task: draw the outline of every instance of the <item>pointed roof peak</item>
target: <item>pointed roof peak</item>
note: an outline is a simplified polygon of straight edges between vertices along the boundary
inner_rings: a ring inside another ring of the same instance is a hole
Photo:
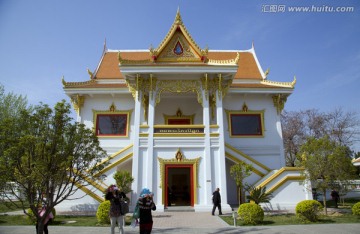
[[[187,30],[182,20],[180,13],[180,8],[178,8],[174,21],[170,29],[167,34],[163,40],[157,48],[150,47],[150,55],[154,61],[158,59],[161,54],[164,56],[169,57],[169,53],[171,54],[175,53],[174,56],[182,56],[183,59],[189,59],[185,57],[191,57],[195,56],[199,60],[204,61],[207,56],[208,50],[207,48],[203,50],[199,47],[193,39],[190,34]],[[188,49],[183,49],[185,45]],[[191,55],[188,54],[185,56],[186,53],[191,53]]]
[[[178,25],[181,24],[183,24],[180,12],[180,7],[178,7],[174,23]]]

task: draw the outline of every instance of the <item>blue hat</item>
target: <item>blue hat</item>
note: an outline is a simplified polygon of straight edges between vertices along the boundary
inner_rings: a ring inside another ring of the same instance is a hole
[[[144,197],[151,194],[151,191],[147,188],[143,188],[140,194],[140,197]]]

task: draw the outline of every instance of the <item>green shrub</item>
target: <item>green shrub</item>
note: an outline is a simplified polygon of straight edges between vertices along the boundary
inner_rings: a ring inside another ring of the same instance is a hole
[[[356,202],[352,208],[352,212],[354,216],[355,215],[360,216],[360,202],[357,202],[357,204]]]
[[[30,208],[27,210],[28,216],[27,214],[27,218],[31,224],[35,224],[36,222],[36,218],[32,210]],[[54,217],[53,220],[55,219],[56,215],[56,209],[54,208],[52,209],[53,217]]]
[[[107,200],[103,202],[99,205],[99,206],[96,213],[97,221],[101,224],[110,224],[109,212],[110,210],[110,202],[111,201]]]
[[[302,220],[303,221],[317,222],[319,214],[322,209],[323,208],[321,203],[315,200],[305,200],[298,203],[295,210],[296,212],[296,216]]]
[[[254,225],[258,224],[262,222],[264,218],[264,212],[262,208],[257,204],[253,203],[244,203],[239,206],[238,213],[240,219],[244,221],[244,224],[250,224]]]

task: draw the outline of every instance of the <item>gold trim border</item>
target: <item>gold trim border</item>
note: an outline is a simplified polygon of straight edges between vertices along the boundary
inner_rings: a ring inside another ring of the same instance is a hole
[[[237,149],[230,145],[231,144],[225,143],[225,147],[226,147],[234,151],[247,159],[257,165],[261,167],[267,171],[269,172],[272,170],[263,164],[254,159]],[[228,153],[226,153],[230,155],[232,154]]]
[[[282,179],[272,187],[268,190],[267,189],[266,193],[271,193],[278,189],[281,186],[286,182],[289,181],[303,181],[305,178],[305,176],[291,176],[289,175],[287,176]]]
[[[227,115],[228,127],[229,136],[232,138],[263,138],[265,137],[264,134],[266,130],[265,127],[265,121],[264,116],[265,110],[249,110],[245,111],[229,110],[225,109],[226,115]],[[251,115],[258,114],[260,115],[261,125],[261,135],[243,135],[239,136],[237,135],[233,135],[232,136],[231,114]]]
[[[201,157],[196,158],[192,159],[187,159],[183,158],[180,162],[176,158],[170,159],[165,159],[158,157],[159,164],[160,168],[160,185],[159,187],[163,189],[162,194],[162,204],[166,203],[165,202],[165,191],[164,187],[165,179],[165,165],[178,165],[176,164],[185,165],[192,165],[193,167],[193,182],[194,200],[194,204],[198,203],[197,202],[197,188],[199,188],[200,187],[198,183],[199,164]]]
[[[276,178],[280,176],[283,172],[288,171],[301,171],[305,170],[303,168],[295,167],[282,167],[282,168],[278,170],[278,171],[258,185],[257,188],[266,186],[269,183]]]
[[[127,110],[113,110],[115,111],[107,110],[94,110],[93,108],[93,120],[94,126],[93,124],[93,129],[97,137],[102,138],[124,138],[129,137],[130,124],[130,120],[133,109]],[[108,135],[103,136],[101,135],[97,135],[96,131],[97,121],[97,115],[99,115],[100,114],[107,114],[111,115],[118,114],[125,114],[127,115],[126,134],[127,135],[122,136],[116,135],[106,136]]]
[[[235,161],[233,162],[238,162],[243,161],[234,156],[228,153],[225,153],[226,157],[230,160]],[[261,177],[263,177],[266,175],[253,167],[253,170],[252,171]]]

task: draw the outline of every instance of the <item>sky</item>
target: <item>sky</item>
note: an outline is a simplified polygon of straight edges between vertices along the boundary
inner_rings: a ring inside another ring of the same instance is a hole
[[[329,112],[341,107],[345,111],[357,113],[360,119],[360,1],[356,0],[280,0],[126,0],[4,0],[0,0],[0,83],[5,86],[5,91],[25,95],[30,104],[46,103],[52,106],[63,99],[70,101],[63,91],[61,80],[62,76],[68,82],[89,80],[87,69],[94,71],[100,62],[105,40],[108,49],[148,49],[151,45],[156,48],[168,33],[179,7],[186,28],[200,48],[207,47],[211,50],[248,50],[254,44],[256,53],[263,70],[270,69],[268,80],[291,82],[296,75],[297,82],[293,94],[289,97],[284,110],[291,111],[317,109],[322,112]]]

